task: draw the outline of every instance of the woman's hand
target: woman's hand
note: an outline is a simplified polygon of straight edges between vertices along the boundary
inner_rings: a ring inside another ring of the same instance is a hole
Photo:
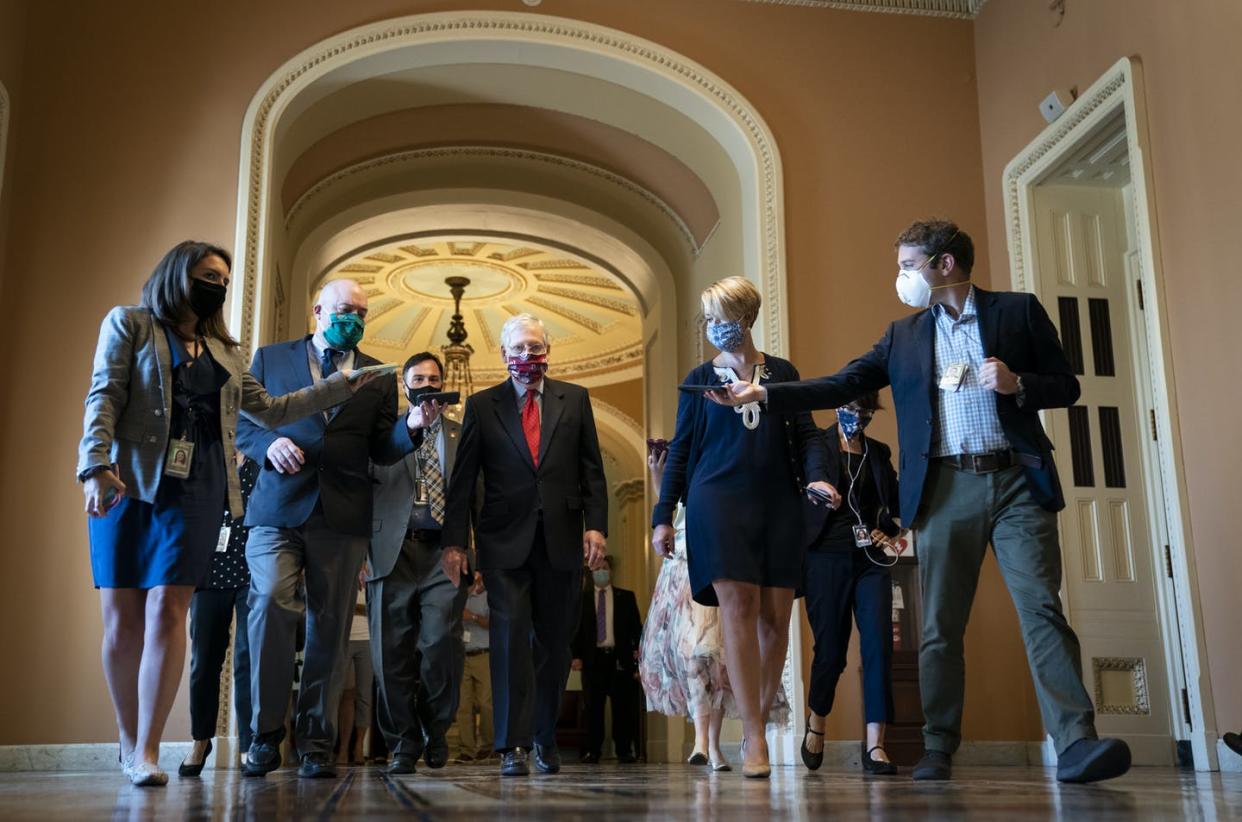
[[[424,401],[411,406],[407,418],[407,426],[411,432],[423,428],[429,428],[447,405],[436,401]]]
[[[112,469],[106,469],[92,474],[84,483],[83,488],[85,499],[85,510],[88,515],[94,517],[103,517],[122,500],[127,488]]]
[[[662,524],[654,528],[651,540],[652,547],[659,556],[666,558],[673,556],[675,544],[675,533],[672,526]]]
[[[817,481],[808,484],[807,490],[815,489],[827,498],[827,503],[832,510],[836,510],[842,505],[842,497],[834,486],[825,481]],[[818,504],[824,500],[813,494],[808,493],[808,497],[813,504]]]

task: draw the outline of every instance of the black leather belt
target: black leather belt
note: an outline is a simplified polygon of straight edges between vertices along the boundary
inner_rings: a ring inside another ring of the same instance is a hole
[[[413,541],[428,544],[437,544],[441,541],[442,531],[438,529],[409,529],[407,532],[407,538]]]
[[[1008,468],[1018,463],[1017,454],[1011,449],[1005,449],[981,454],[967,454],[943,456],[935,459],[960,471],[977,474],[991,473]]]

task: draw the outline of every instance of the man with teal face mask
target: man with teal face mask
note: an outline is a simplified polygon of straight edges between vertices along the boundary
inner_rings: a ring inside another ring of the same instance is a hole
[[[253,742],[243,772],[260,777],[280,765],[279,749],[290,688],[297,626],[306,613],[305,660],[295,722],[301,777],[333,777],[331,749],[336,736],[335,718],[344,679],[334,673],[346,647],[359,574],[373,530],[373,491],[369,462],[389,466],[414,451],[440,410],[422,402],[403,417],[397,413],[396,379],[377,379],[339,406],[269,432],[241,419],[237,437],[239,448],[263,466],[249,503],[245,523],[251,528],[245,553],[251,573],[249,635],[252,651]],[[310,335],[257,350],[251,372],[272,391],[284,392],[322,381],[338,370],[380,364],[357,348],[364,335],[368,306],[366,293],[352,279],[327,282],[313,307],[315,327]],[[305,570],[306,597],[297,594],[298,579]]]
[[[574,658],[570,667],[581,672],[587,724],[587,734],[579,756],[586,765],[599,763],[604,739],[604,707],[607,700],[612,702],[612,735],[617,759],[622,765],[636,762],[640,715],[639,711],[638,654],[643,629],[635,593],[613,586],[613,556],[605,557],[605,566],[592,572],[592,584],[587,586],[583,596],[579,627],[573,643]]]

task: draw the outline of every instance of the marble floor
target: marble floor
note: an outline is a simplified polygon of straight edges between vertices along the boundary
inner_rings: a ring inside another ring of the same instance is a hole
[[[166,789],[137,789],[123,782],[119,773],[0,773],[0,820],[114,819],[379,819],[403,817],[431,820],[454,818],[558,821],[578,819],[873,819],[1083,820],[1146,819],[1242,820],[1242,774],[1199,774],[1169,769],[1136,769],[1121,779],[1097,786],[1061,786],[1042,768],[960,767],[952,783],[915,783],[907,776],[866,778],[853,772],[825,770],[812,774],[799,767],[776,768],[770,781],[744,780],[738,773],[713,774],[686,765],[570,765],[560,775],[500,780],[494,766],[454,766],[393,779],[374,766],[345,769],[337,780],[300,780],[292,769],[282,769],[264,779],[244,779],[236,771],[206,772],[201,780],[172,778]]]

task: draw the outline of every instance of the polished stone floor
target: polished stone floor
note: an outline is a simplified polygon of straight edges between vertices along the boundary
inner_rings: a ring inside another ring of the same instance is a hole
[[[1169,769],[1137,769],[1121,779],[1097,786],[1060,786],[1044,768],[960,767],[952,784],[913,783],[908,776],[866,778],[852,772],[776,768],[770,781],[744,780],[738,773],[710,774],[700,767],[653,765],[567,766],[560,775],[500,780],[494,766],[454,766],[394,780],[375,767],[346,769],[338,780],[299,780],[293,770],[283,769],[264,779],[244,779],[235,771],[205,773],[203,779],[173,779],[164,789],[136,789],[123,782],[119,773],[0,773],[0,820],[115,819],[302,819],[411,817],[423,820],[456,818],[519,820],[626,819],[728,820],[753,819],[971,819],[1010,822],[1032,819],[1101,820],[1122,819],[1242,820],[1242,774],[1199,774]]]

